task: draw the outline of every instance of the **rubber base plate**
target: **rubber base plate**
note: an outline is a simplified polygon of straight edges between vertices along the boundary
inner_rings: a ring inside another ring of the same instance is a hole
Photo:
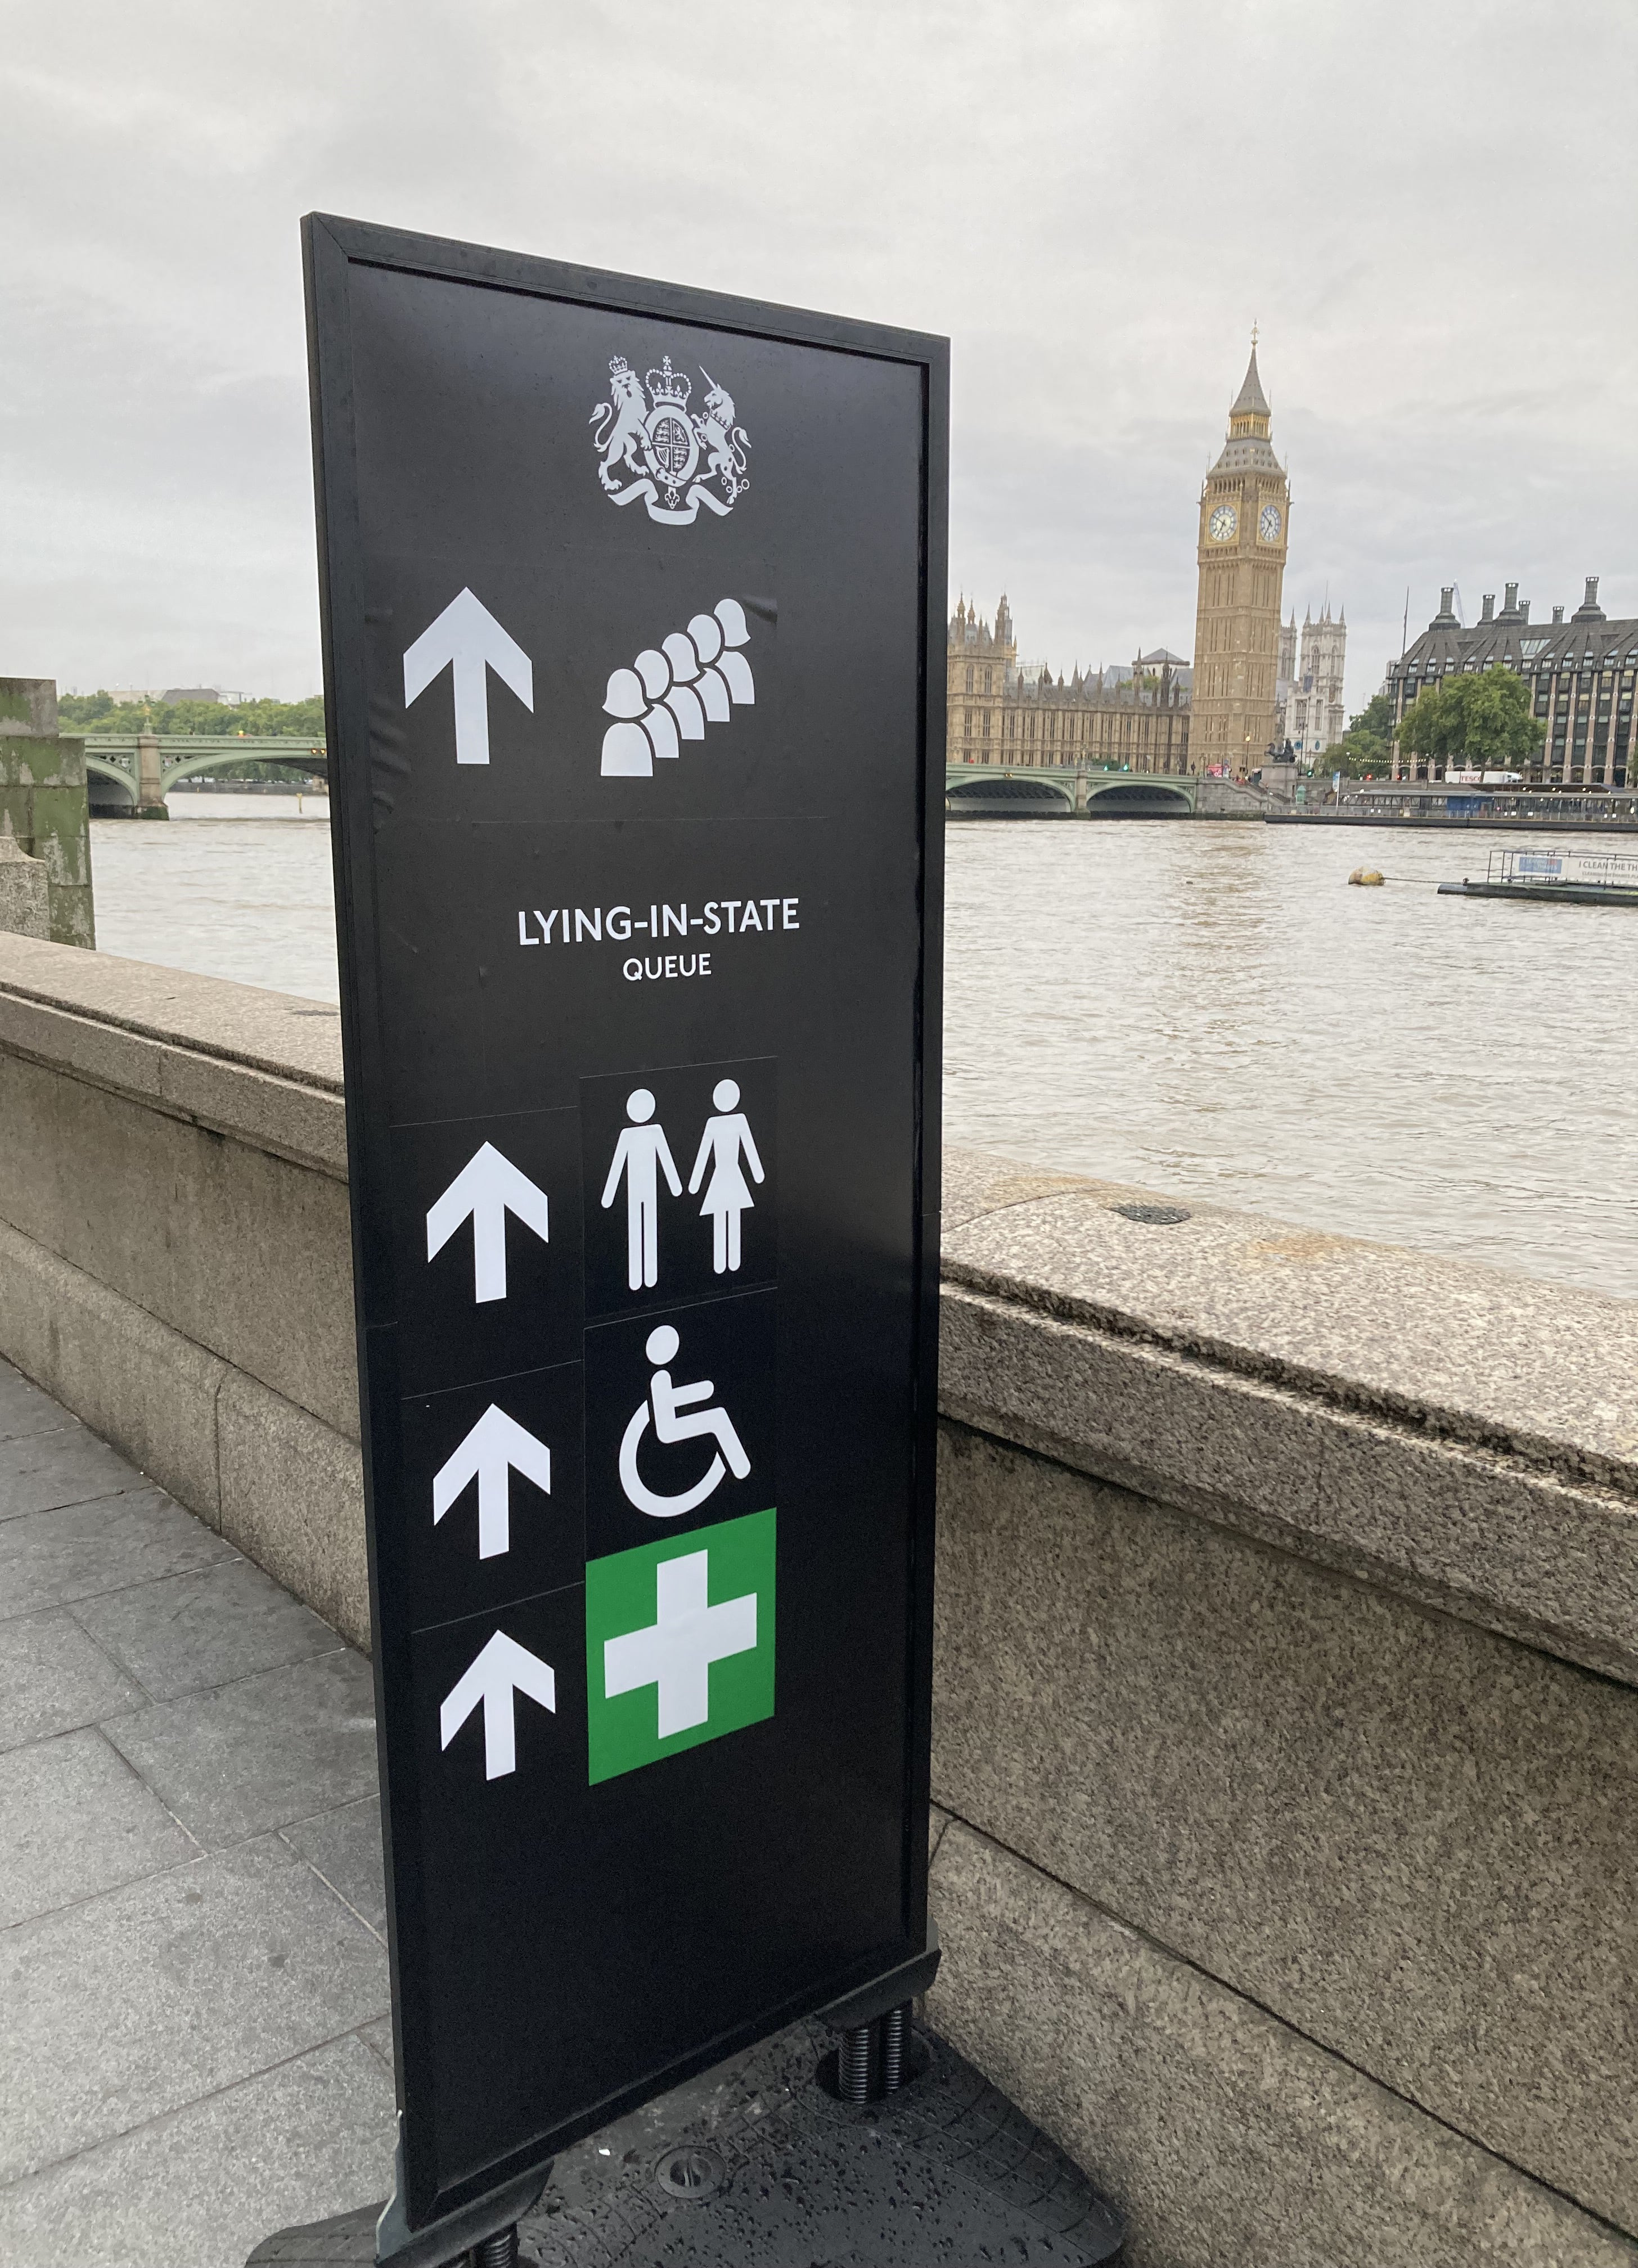
[[[1124,2232],[1120,2218],[1070,2160],[946,2042],[920,2027],[913,2033],[910,2080],[895,2095],[863,2108],[845,2104],[833,2094],[834,2036],[817,2024],[799,2025],[599,2132],[558,2159],[538,2209],[520,2227],[522,2262],[542,2268],[1085,2268],[1118,2259]],[[373,2260],[375,2207],[269,2239],[250,2256],[252,2268],[362,2268]]]

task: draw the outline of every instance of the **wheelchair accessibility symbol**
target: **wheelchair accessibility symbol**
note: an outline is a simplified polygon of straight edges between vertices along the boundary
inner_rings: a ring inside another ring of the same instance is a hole
[[[680,1518],[702,1506],[731,1471],[736,1480],[745,1480],[752,1467],[727,1411],[719,1405],[707,1406],[716,1389],[711,1379],[680,1386],[674,1384],[668,1366],[681,1349],[679,1333],[668,1323],[653,1329],[646,1343],[646,1352],[653,1368],[647,1394],[629,1419],[622,1439],[618,1463],[622,1486],[628,1501],[642,1513],[659,1519]],[[713,1440],[718,1446],[704,1475],[678,1494],[663,1495],[647,1486],[639,1469],[638,1454],[651,1422],[656,1441],[665,1448],[698,1440]]]

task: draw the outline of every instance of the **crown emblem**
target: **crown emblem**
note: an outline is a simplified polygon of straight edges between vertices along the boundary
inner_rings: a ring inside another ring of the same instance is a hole
[[[673,371],[669,356],[665,355],[660,370],[650,369],[646,374],[646,384],[655,408],[666,404],[685,409],[691,392],[691,381],[685,374]]]
[[[701,510],[726,518],[749,485],[747,453],[750,445],[728,387],[701,369],[705,389],[700,411],[690,411],[692,379],[664,354],[659,367],[647,369],[641,383],[623,356],[609,361],[609,398],[594,409],[588,420],[599,459],[598,476],[604,492],[617,507],[643,502],[651,519],[664,525],[691,526]]]

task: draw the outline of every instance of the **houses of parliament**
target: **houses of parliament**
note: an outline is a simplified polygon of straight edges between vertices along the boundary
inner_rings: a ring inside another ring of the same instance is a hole
[[[1346,625],[1329,615],[1304,623],[1299,656],[1295,622],[1281,630],[1282,585],[1289,538],[1289,485],[1272,445],[1272,410],[1260,382],[1255,335],[1244,381],[1229,410],[1226,440],[1203,485],[1199,502],[1197,615],[1192,666],[1162,646],[1126,666],[1056,676],[1043,664],[1022,666],[1007,599],[1003,595],[992,624],[962,599],[948,626],[948,762],[1008,767],[1087,764],[1159,774],[1211,773],[1243,777],[1262,764],[1266,749],[1291,739],[1298,756],[1320,755],[1343,731],[1341,668]]]

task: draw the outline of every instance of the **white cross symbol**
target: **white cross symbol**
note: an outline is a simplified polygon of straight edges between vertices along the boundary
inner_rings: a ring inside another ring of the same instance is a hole
[[[708,1551],[705,1550],[662,1561],[656,1571],[657,1620],[652,1626],[604,1641],[606,1697],[612,1698],[652,1684],[658,1687],[658,1732],[661,1739],[706,1722],[709,1715],[709,1668],[712,1661],[755,1649],[757,1643],[757,1600],[756,1592],[712,1607],[707,1602]]]

